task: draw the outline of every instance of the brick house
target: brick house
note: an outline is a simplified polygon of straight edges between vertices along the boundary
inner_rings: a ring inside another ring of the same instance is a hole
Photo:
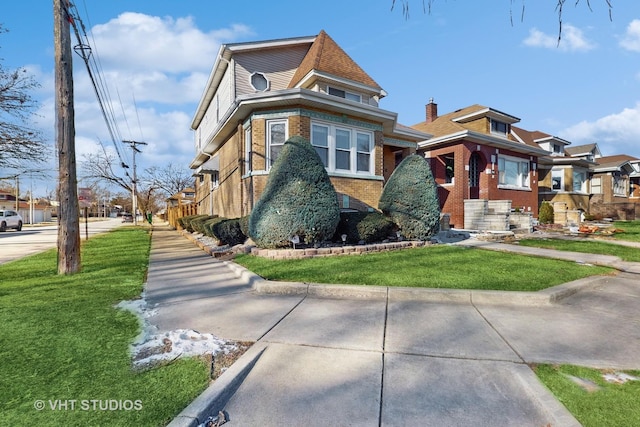
[[[546,156],[539,157],[538,174],[538,190],[539,204],[545,201],[553,204],[555,215],[555,222],[560,224],[577,223],[581,222],[584,214],[588,212],[591,198],[590,187],[591,169],[596,165],[595,158],[600,155],[597,145],[593,144],[589,147],[568,147],[572,143],[556,136],[539,131],[529,131],[513,126],[512,131],[518,138],[538,145],[547,152]]]
[[[378,103],[387,93],[323,31],[314,36],[222,45],[191,124],[195,134],[195,155],[190,165],[196,177],[195,200],[199,213],[233,218],[248,215],[264,190],[271,166],[276,159],[284,142],[293,135],[300,135],[310,141],[322,159],[338,195],[341,209],[371,210],[376,208],[385,181],[403,158],[416,151],[416,144],[431,135],[397,124],[397,114],[380,108]]]
[[[460,228],[481,228],[473,221],[471,208],[474,216],[478,205],[487,213],[500,209],[502,218],[496,229],[509,229],[508,217],[511,209],[529,213],[536,218],[538,213],[538,157],[548,154],[535,143],[518,138],[512,131],[512,125],[520,121],[518,117],[481,105],[474,105],[439,116],[436,105],[431,99],[426,106],[426,120],[413,126],[416,130],[434,135],[418,144],[418,152],[423,153],[430,162],[438,188],[442,212],[450,215],[450,225]]]
[[[589,212],[591,215],[626,220],[633,220],[640,217],[640,191],[638,187],[640,180],[640,174],[638,170],[640,159],[624,154],[619,155],[596,157],[597,164],[592,168],[591,185],[591,191],[592,195]]]

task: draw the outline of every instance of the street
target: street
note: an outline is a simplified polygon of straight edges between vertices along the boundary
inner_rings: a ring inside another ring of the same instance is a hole
[[[4,263],[53,248],[57,247],[57,225],[50,225],[36,226],[25,225],[21,231],[10,230],[0,233],[0,264]],[[81,240],[86,240],[87,231],[90,236],[108,231],[116,227],[123,225],[121,218],[109,218],[105,220],[88,221],[87,226],[82,218],[80,224],[80,234]]]

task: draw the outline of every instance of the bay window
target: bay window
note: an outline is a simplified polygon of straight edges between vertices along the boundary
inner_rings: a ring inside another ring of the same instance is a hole
[[[499,185],[504,186],[520,188],[529,188],[529,162],[521,159],[503,156],[498,157]]]
[[[582,171],[573,171],[573,191],[576,192],[586,192],[586,172]]]
[[[369,174],[373,174],[373,133],[353,128],[321,123],[313,123],[311,131],[311,144],[319,155],[328,171],[361,174],[365,173]]]

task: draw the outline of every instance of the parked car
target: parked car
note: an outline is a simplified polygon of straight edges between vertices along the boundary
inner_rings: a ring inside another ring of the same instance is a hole
[[[0,232],[4,232],[7,228],[11,228],[21,231],[23,224],[22,218],[19,213],[13,210],[0,210]]]
[[[122,222],[124,223],[129,222],[133,223],[133,218],[132,214],[128,213],[124,213],[123,215],[122,213]]]

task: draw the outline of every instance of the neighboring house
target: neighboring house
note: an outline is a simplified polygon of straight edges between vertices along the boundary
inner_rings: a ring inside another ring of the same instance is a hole
[[[440,202],[443,214],[449,214],[451,226],[462,228],[509,229],[509,212],[513,210],[529,213],[536,218],[538,213],[538,157],[548,154],[535,143],[518,138],[512,131],[512,125],[520,121],[518,117],[481,105],[474,105],[440,116],[436,105],[431,99],[426,106],[426,120],[411,127],[434,136],[418,143],[418,151],[430,160],[435,179],[439,187]],[[484,220],[476,221],[477,215],[494,213],[497,208],[501,216],[497,225],[486,224]]]
[[[640,178],[640,174],[638,170],[640,159],[623,154],[596,158],[597,165],[592,168],[591,189],[592,196],[589,213],[592,215],[625,220],[633,220],[640,216],[640,205],[638,185]]]
[[[192,215],[198,213],[195,203],[195,188],[188,187],[166,199],[167,206],[164,214],[159,214],[165,218],[172,226],[178,228],[177,219],[188,215]]]
[[[378,103],[387,93],[323,31],[314,36],[222,45],[220,49],[191,126],[195,131],[195,156],[190,165],[196,177],[195,200],[199,213],[235,218],[248,215],[264,190],[270,169],[286,140],[297,134],[309,140],[322,160],[338,195],[338,201],[342,209],[372,210],[376,208],[385,181],[403,158],[415,152],[417,142],[427,139],[431,135],[397,124],[397,114],[380,108]]]
[[[545,201],[553,205],[555,214],[554,218],[556,223],[564,224],[581,222],[584,216],[589,210],[591,196],[590,187],[591,170],[596,165],[595,158],[600,155],[597,145],[570,147],[571,142],[555,136],[539,131],[529,131],[513,126],[512,131],[516,137],[529,143],[536,144],[546,151],[548,155],[539,157],[539,169],[538,186],[539,204]]]
[[[22,217],[24,224],[34,224],[51,221],[52,215],[52,208],[50,203],[45,200],[34,199],[32,204],[29,200],[18,199],[18,203],[16,206],[16,195],[9,192],[0,190],[0,209],[4,210],[5,209],[17,210]]]

